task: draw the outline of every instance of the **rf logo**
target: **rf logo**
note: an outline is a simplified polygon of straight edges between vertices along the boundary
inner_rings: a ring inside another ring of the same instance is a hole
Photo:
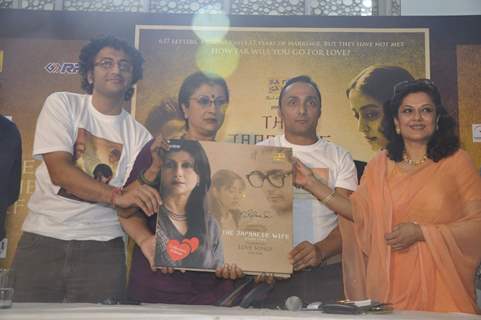
[[[49,62],[44,68],[48,73],[53,74],[77,74],[79,71],[79,64],[77,63],[63,62],[65,63]]]

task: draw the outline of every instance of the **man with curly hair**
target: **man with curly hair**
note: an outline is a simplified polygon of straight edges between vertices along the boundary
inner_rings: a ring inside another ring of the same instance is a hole
[[[99,302],[108,299],[115,301],[122,300],[126,276],[123,236],[115,208],[141,207],[146,212],[157,212],[160,200],[157,191],[144,185],[123,192],[121,188],[128,176],[137,154],[152,135],[121,107],[133,94],[133,86],[142,76],[143,59],[137,50],[125,42],[113,37],[103,37],[92,41],[82,48],[79,58],[82,87],[87,94],[79,94],[68,92],[55,92],[47,98],[37,121],[33,150],[34,157],[42,161],[36,172],[36,189],[28,203],[29,211],[23,226],[23,234],[18,245],[13,267],[16,271],[15,301],[47,302]],[[110,163],[113,175],[107,184],[95,179],[94,170],[101,163]],[[115,161],[111,161],[112,150],[118,151]]]

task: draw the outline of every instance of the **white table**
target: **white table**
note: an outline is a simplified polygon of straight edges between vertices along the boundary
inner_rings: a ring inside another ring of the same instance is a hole
[[[336,315],[327,314],[317,311],[300,311],[296,312],[279,310],[257,309],[243,309],[239,307],[232,308],[208,306],[149,304],[135,306],[125,305],[108,305],[76,303],[72,304],[52,303],[15,303],[11,309],[0,309],[0,320],[71,320],[84,319],[88,320],[121,319],[186,319],[193,320],[197,319],[206,320],[239,319],[243,320],[252,319],[267,319],[271,320],[282,319],[318,319],[327,320],[331,319],[388,320],[420,320],[455,320],[480,320],[481,316],[457,313],[439,313],[404,311],[398,311],[391,314]]]

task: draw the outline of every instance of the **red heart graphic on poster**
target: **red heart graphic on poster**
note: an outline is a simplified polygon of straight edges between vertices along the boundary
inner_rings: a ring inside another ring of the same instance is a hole
[[[174,261],[178,261],[183,259],[196,250],[199,246],[199,242],[198,238],[194,237],[190,239],[184,239],[181,244],[178,240],[169,240],[167,243],[167,252],[170,258]]]
[[[174,261],[182,260],[183,259],[190,254],[191,250],[191,248],[189,244],[185,243],[179,243],[179,241],[175,240],[169,240],[167,243],[167,252],[171,259]]]
[[[191,253],[195,251],[198,247],[199,246],[199,242],[198,238],[194,237],[190,238],[192,239],[185,239],[181,242],[184,243],[188,243],[191,249]]]

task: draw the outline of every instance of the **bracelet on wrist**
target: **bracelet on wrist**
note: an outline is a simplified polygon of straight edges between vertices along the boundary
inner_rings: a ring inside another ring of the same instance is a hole
[[[146,178],[145,175],[146,170],[142,170],[140,174],[138,178],[138,179],[141,184],[145,184],[151,187],[156,188],[158,185],[160,181],[160,178],[158,174],[155,179],[152,181]]]
[[[110,202],[113,207],[115,207],[115,198],[118,196],[122,195],[123,191],[124,190],[120,187],[115,187],[117,188],[113,188],[111,194]]]
[[[336,191],[334,190],[332,190],[332,192],[328,194],[328,195],[321,199],[320,200],[322,203],[326,205],[329,201],[333,198]]]

